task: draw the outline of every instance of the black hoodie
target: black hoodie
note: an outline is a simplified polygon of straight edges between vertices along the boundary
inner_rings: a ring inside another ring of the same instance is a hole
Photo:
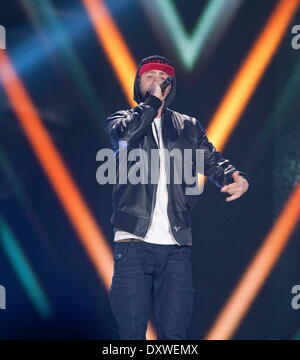
[[[138,74],[141,67],[141,66],[154,60],[161,60],[166,64],[173,66],[171,62],[169,60],[162,56],[158,55],[154,55],[145,58],[140,61],[138,67],[135,78],[134,85],[134,99],[137,103],[138,104],[141,102],[145,101],[145,98],[141,92],[140,87],[140,77]],[[172,84],[171,89],[166,98],[164,104],[163,109],[167,107],[173,100],[175,96],[176,90],[176,77],[174,74],[174,79]]]

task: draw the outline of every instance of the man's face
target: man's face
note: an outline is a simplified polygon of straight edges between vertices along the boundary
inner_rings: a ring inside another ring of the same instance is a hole
[[[146,72],[145,72],[141,75],[140,80],[140,89],[144,97],[146,93],[146,92],[154,81],[159,82],[157,83],[162,84],[166,78],[168,78],[169,75],[166,73],[162,71],[158,70],[151,70]]]

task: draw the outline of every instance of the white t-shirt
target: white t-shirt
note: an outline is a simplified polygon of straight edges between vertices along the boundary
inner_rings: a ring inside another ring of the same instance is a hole
[[[153,214],[151,223],[146,234],[144,238],[135,235],[124,231],[118,230],[115,232],[114,241],[130,237],[131,238],[136,238],[141,239],[147,242],[158,244],[169,244],[171,245],[178,244],[171,233],[170,225],[167,213],[168,198],[167,185],[166,186],[167,179],[164,159],[162,135],[161,130],[161,117],[156,117],[152,123],[152,129],[154,137],[157,143],[159,148],[160,162],[160,169],[159,178],[157,186],[156,200]]]

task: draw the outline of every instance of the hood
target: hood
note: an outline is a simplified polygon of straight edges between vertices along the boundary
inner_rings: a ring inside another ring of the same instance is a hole
[[[152,55],[154,56],[150,56],[143,59],[139,62],[138,67],[135,78],[134,85],[134,99],[139,105],[139,103],[144,101],[145,99],[140,89],[139,75],[138,74],[141,66],[146,63],[150,62],[153,60],[161,60],[165,63],[169,65],[174,66],[173,65],[169,60],[162,56],[158,55]],[[165,100],[164,106],[163,109],[165,109],[173,100],[175,96],[176,90],[176,75],[175,73],[171,89]]]

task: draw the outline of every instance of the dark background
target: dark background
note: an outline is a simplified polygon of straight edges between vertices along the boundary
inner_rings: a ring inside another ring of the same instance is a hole
[[[191,339],[199,339],[205,336],[228,297],[270,230],[293,188],[300,179],[299,81],[291,88],[287,104],[274,122],[285,89],[294,78],[299,61],[300,50],[291,49],[291,31],[292,24],[300,24],[300,14],[298,10],[240,119],[221,153],[251,177],[251,184],[248,192],[238,200],[228,203],[215,185],[208,181],[193,214],[193,260],[194,282],[196,293],[194,311],[187,335]],[[0,339],[119,339],[118,328],[110,308],[107,294],[55,194],[37,160],[23,132],[4,92],[0,86],[0,144],[1,152],[0,183],[0,204],[1,216],[10,227],[39,280],[54,312],[50,318],[43,318],[32,304],[0,243],[0,282],[7,290],[7,310],[0,310]],[[98,164],[95,159],[98,150],[111,145],[103,129],[103,122],[108,115],[118,110],[130,107],[103,48],[99,44],[88,16],[80,1],[53,0],[48,2],[53,6],[56,17],[67,37],[59,36],[61,30],[49,27],[45,17],[36,13],[36,23],[33,22],[21,1],[2,2],[0,6],[0,22],[7,30],[7,50],[36,107],[86,201],[111,246],[113,245],[113,231],[110,222],[112,185],[98,185],[95,175]],[[176,67],[177,89],[175,101],[170,105],[171,109],[197,117],[206,128],[237,71],[278,1],[244,1],[212,53],[202,62],[197,62],[190,74],[185,70],[175,53],[164,46],[154,30],[139,0],[119,1],[104,1],[123,35],[136,62],[149,55],[160,54],[170,59]],[[297,335],[300,324],[300,312],[290,306],[292,286],[300,283],[299,223],[274,268],[233,337],[235,339],[292,339]],[[188,33],[192,31],[207,1],[186,1],[172,0]],[[66,43],[71,44],[85,71],[96,98],[96,103],[90,103],[80,76],[76,82],[65,58],[70,58]],[[13,178],[21,184],[27,196],[24,208],[9,177],[4,157],[13,170]]]

